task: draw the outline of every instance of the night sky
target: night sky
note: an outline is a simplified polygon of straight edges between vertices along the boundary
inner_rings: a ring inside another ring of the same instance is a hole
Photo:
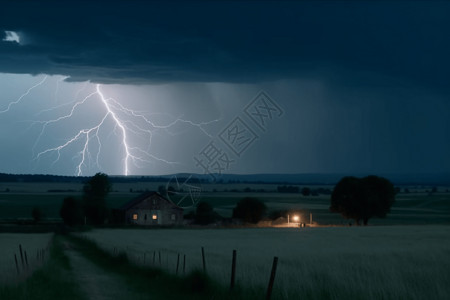
[[[0,3],[0,173],[38,173],[62,175],[91,175],[101,171],[113,175],[152,175],[185,172],[201,173],[205,171],[231,173],[425,173],[450,172],[450,1],[372,1],[226,2],[70,1],[11,1]]]

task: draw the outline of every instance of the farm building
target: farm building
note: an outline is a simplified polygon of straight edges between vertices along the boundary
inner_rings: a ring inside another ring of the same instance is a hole
[[[170,200],[155,192],[147,192],[128,202],[118,209],[123,218],[121,218],[126,224],[149,225],[180,225],[183,221],[183,209],[178,206]]]

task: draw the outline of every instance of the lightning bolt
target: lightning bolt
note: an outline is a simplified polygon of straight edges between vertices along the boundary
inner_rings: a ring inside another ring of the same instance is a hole
[[[176,118],[169,115],[172,119],[168,124],[157,124],[151,120],[151,115],[157,115],[129,109],[113,98],[105,96],[101,84],[96,84],[94,90],[83,98],[77,100],[81,90],[76,93],[75,100],[45,109],[37,113],[35,117],[51,112],[69,107],[68,113],[60,114],[57,118],[33,121],[30,128],[37,125],[41,126],[40,130],[33,147],[33,157],[36,162],[45,157],[50,157],[54,156],[53,165],[59,162],[63,151],[67,151],[69,147],[79,147],[77,155],[72,159],[76,160],[75,174],[79,176],[83,175],[83,171],[93,163],[101,171],[100,160],[103,149],[102,145],[104,140],[101,135],[102,131],[110,132],[109,137],[116,136],[123,152],[122,163],[122,175],[131,175],[131,167],[141,168],[143,164],[150,164],[156,161],[172,165],[177,163],[153,155],[150,151],[154,131],[163,131],[172,135],[171,128],[178,124],[182,124],[198,128],[204,135],[211,136],[204,127],[220,120],[197,123],[180,117]],[[103,109],[97,122],[79,130],[54,147],[49,147],[38,152],[37,149],[41,143],[42,137],[46,135],[48,129],[52,126],[62,126],[67,121],[75,117],[81,108],[90,105],[94,103],[99,103]],[[35,88],[43,84],[47,80],[46,76],[42,81],[31,87],[15,101],[9,103],[8,108],[0,113],[4,113],[10,110],[12,106],[17,104]],[[134,144],[130,136],[143,136],[147,141],[147,146],[143,148]],[[55,92],[55,99],[59,88],[59,80]],[[112,130],[108,130],[108,125],[113,125]],[[85,84],[82,90],[87,89]]]
[[[2,110],[0,110],[0,114],[5,113],[10,111],[11,107],[20,103],[23,99],[24,98],[30,94],[32,90],[42,85],[46,81],[48,76],[45,76],[41,81],[31,87],[23,94],[16,100],[9,103],[6,109]]]
[[[108,113],[113,119],[115,123],[120,129],[122,133],[122,143],[126,154],[124,159],[124,175],[128,175],[129,173],[129,169],[128,162],[131,158],[134,161],[138,160],[139,158],[131,154],[130,147],[127,142],[127,131],[124,125],[121,120],[120,120],[112,109],[108,101],[104,96],[100,90],[100,86],[98,83],[96,86],[96,90],[102,101]]]

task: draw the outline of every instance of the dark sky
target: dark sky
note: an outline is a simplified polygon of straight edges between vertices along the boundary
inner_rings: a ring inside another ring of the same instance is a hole
[[[164,2],[142,1],[11,1],[0,4],[0,131],[2,141],[0,172],[21,173],[90,174],[100,170],[113,174],[150,174],[203,171],[197,159],[211,140],[220,147],[221,164],[226,153],[233,162],[225,171],[229,173],[302,173],[306,172],[373,173],[450,172],[450,166],[450,73],[450,1],[295,1],[280,2],[234,1],[216,2],[196,1]],[[236,118],[251,130],[238,139],[242,152],[231,147],[222,138],[234,128]],[[280,110],[259,110],[269,114],[263,129],[246,112],[264,103]],[[105,98],[115,98],[104,103],[96,89],[96,83]],[[263,90],[270,99],[255,98]],[[59,147],[75,137],[75,141],[57,151]]]

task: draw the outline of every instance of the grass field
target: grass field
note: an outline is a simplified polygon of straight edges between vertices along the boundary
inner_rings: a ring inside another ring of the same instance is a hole
[[[292,229],[152,230],[96,230],[85,234],[110,252],[115,247],[125,251],[139,263],[144,264],[143,254],[146,253],[146,264],[152,264],[152,253],[156,250],[156,264],[159,264],[159,250],[162,254],[162,267],[175,272],[177,253],[185,254],[187,258],[186,269],[202,269],[201,254],[201,246],[205,248],[208,274],[225,285],[229,284],[230,277],[232,249],[236,249],[238,253],[237,281],[240,285],[263,294],[269,278],[273,256],[279,256],[279,263],[274,292],[278,298],[289,299],[448,299],[450,295],[450,271],[450,226],[378,226],[376,227],[339,227]]]
[[[52,240],[46,253],[44,263],[38,268],[29,273],[26,279],[18,281],[5,283],[0,283],[0,299],[17,300],[46,299],[44,300],[85,300],[89,299],[83,295],[73,275],[70,263],[68,258],[64,253],[60,236],[55,236]],[[48,240],[48,237],[41,235],[33,235],[33,238],[37,239],[36,242],[41,243]],[[11,272],[11,275],[15,273]]]
[[[106,251],[126,251],[133,260],[141,265],[145,264],[152,265],[154,254],[156,264],[170,272],[175,273],[177,254],[187,255],[186,272],[201,268],[201,246],[205,249],[208,274],[226,287],[229,283],[232,249],[238,250],[237,283],[252,295],[264,295],[270,273],[273,256],[279,256],[279,263],[274,293],[276,299],[448,299],[450,295],[450,271],[450,194],[443,191],[430,195],[423,186],[410,193],[399,193],[387,219],[371,219],[368,224],[381,226],[357,227],[317,227],[297,229],[293,228],[215,229],[174,229],[170,230],[110,229],[95,230],[84,234],[98,242]],[[224,189],[238,188],[242,190],[247,185],[215,185],[206,187],[201,196],[201,200],[210,203],[218,213],[225,217],[230,217],[234,206],[241,198],[249,196],[258,198],[267,204],[269,212],[279,210],[297,210],[303,212],[302,220],[308,222],[309,213],[313,213],[313,221],[321,225],[348,225],[348,220],[329,212],[330,195],[310,196],[272,192],[225,192]],[[59,210],[64,197],[71,196],[82,198],[81,186],[72,184],[33,184],[17,183],[8,187],[10,191],[0,193],[0,220],[30,219],[32,207],[39,206],[47,219],[59,219]],[[26,276],[25,272],[18,277],[14,261],[14,253],[19,254],[19,244],[36,258],[36,250],[46,246],[52,235],[0,234],[0,282],[17,281]],[[116,208],[138,195],[137,190],[156,190],[159,183],[137,185],[117,184],[107,200],[109,208]],[[159,252],[161,252],[161,264],[159,264]],[[268,185],[267,190],[276,188]],[[216,188],[221,192],[212,192]]]
[[[104,299],[127,300],[131,299],[142,300],[173,300],[177,299],[196,300],[227,300],[231,299],[242,300],[258,299],[235,291],[231,292],[212,281],[202,273],[193,273],[182,277],[173,275],[158,269],[138,266],[131,263],[124,257],[112,255],[102,250],[93,242],[70,235],[55,235],[49,247],[46,260],[39,269],[30,272],[25,280],[15,281],[11,283],[0,283],[0,299],[15,300],[75,300]]]
[[[0,233],[0,283],[13,282],[25,278],[33,270],[41,265],[42,260],[37,257],[37,252],[47,247],[53,235],[54,234],[32,234]],[[22,250],[27,252],[28,268],[23,268],[19,249],[19,245],[22,245]],[[19,275],[17,272],[14,256],[15,254],[17,256],[19,267]]]

